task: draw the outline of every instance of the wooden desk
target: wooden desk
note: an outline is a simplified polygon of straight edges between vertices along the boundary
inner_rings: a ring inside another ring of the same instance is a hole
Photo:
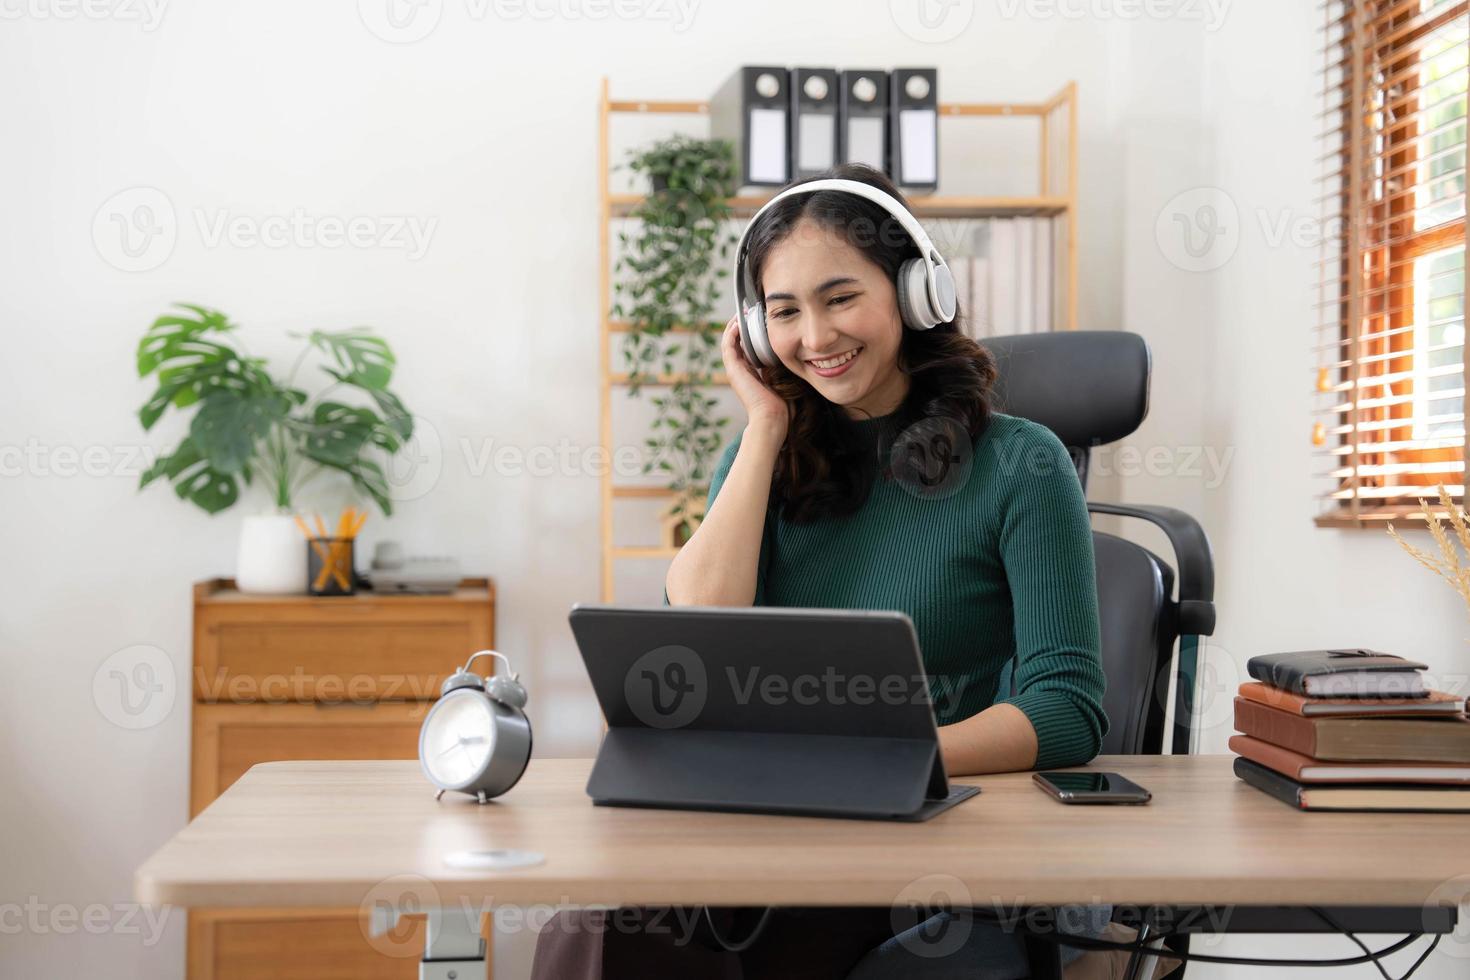
[[[686,904],[889,905],[930,898],[939,884],[950,901],[981,906],[1065,903],[1392,906],[1452,905],[1470,897],[1470,820],[1459,814],[1300,813],[1234,779],[1229,756],[1100,758],[1092,768],[1118,770],[1153,791],[1153,803],[1142,807],[1063,806],[1033,787],[1028,773],[974,778],[984,792],[928,823],[914,824],[594,807],[585,794],[588,760],[534,759],[518,787],[490,806],[451,794],[438,804],[415,762],[284,762],[256,766],[137,869],[134,892],[140,901],[181,905],[362,907],[389,881],[412,875],[443,905]],[[546,854],[540,866],[502,872],[452,870],[442,860],[449,851],[517,847]],[[1390,832],[1383,847],[1363,842]]]

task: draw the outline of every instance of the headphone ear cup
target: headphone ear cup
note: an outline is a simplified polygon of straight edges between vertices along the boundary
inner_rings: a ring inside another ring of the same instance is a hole
[[[932,308],[927,289],[927,271],[923,259],[915,258],[906,261],[900,268],[897,280],[898,301],[902,318],[908,329],[927,330],[940,322]]]
[[[771,350],[766,330],[763,305],[758,304],[746,309],[742,322],[741,336],[744,352],[752,364],[768,366],[775,366],[777,360]]]
[[[940,264],[935,268],[934,279],[935,291],[939,304],[936,310],[935,325],[952,321],[958,312],[957,305],[957,293],[953,276],[947,264]]]

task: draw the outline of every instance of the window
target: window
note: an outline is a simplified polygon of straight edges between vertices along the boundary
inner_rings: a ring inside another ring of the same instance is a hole
[[[1317,362],[1312,440],[1325,484],[1319,525],[1362,526],[1419,514],[1418,497],[1434,498],[1438,482],[1463,502],[1467,455],[1465,416],[1466,105],[1469,35],[1466,0],[1330,0],[1324,5],[1322,202],[1328,234],[1322,247],[1314,346]]]

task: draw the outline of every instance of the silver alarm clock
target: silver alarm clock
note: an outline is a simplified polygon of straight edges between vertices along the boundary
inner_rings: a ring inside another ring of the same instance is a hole
[[[473,653],[464,665],[442,683],[441,696],[425,716],[419,739],[419,758],[425,775],[439,790],[436,800],[450,790],[466,793],[483,803],[510,790],[523,775],[532,751],[531,725],[523,710],[528,696],[505,656],[491,649]],[[484,679],[469,670],[477,659],[488,656],[505,662],[507,673]]]

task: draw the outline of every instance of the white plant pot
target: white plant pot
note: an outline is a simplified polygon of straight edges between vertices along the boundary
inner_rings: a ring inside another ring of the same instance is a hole
[[[240,592],[272,594],[305,593],[307,589],[307,543],[291,515],[265,514],[244,517],[240,531],[235,580]]]

